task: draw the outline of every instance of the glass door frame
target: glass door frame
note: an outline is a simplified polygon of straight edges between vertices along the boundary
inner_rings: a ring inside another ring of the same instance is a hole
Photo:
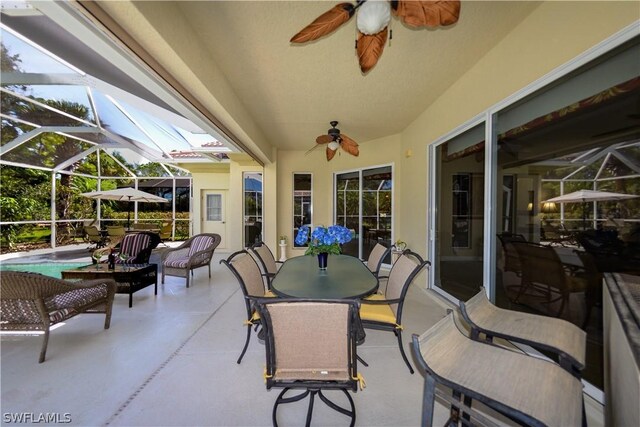
[[[459,300],[439,287],[435,286],[435,280],[437,276],[439,267],[435,259],[436,252],[437,218],[439,214],[437,207],[437,185],[438,179],[437,175],[439,168],[437,161],[436,150],[444,143],[468,131],[473,128],[481,125],[485,125],[485,141],[490,140],[486,137],[490,127],[487,125],[491,122],[487,118],[488,113],[483,113],[466,122],[427,146],[427,163],[429,170],[427,177],[427,229],[428,237],[425,250],[432,264],[428,271],[428,287],[446,299],[457,305]],[[484,185],[485,198],[484,211],[483,234],[488,237],[487,233],[491,229],[490,218],[493,199],[488,199],[487,186],[493,180],[489,178],[490,174],[497,175],[496,170],[490,171],[490,158],[486,152],[489,144],[485,144]],[[483,265],[483,283],[490,284],[488,268],[490,266],[485,255],[485,261]],[[483,248],[484,254],[493,239],[484,239]]]
[[[363,212],[363,185],[362,187],[363,172],[367,170],[387,167],[391,167],[391,210],[392,214],[391,231],[391,243],[395,242],[395,165],[393,162],[384,164],[372,165],[364,167],[338,171],[333,172],[332,196],[333,200],[333,211],[332,216],[333,220],[333,224],[336,224],[337,218],[336,214],[337,204],[336,196],[337,180],[338,175],[349,173],[358,173],[359,183],[358,210],[359,214],[358,218],[359,228],[357,234],[360,238],[358,244],[358,257],[362,260],[363,246],[363,228],[362,224]],[[383,264],[384,267],[390,268],[391,264]]]

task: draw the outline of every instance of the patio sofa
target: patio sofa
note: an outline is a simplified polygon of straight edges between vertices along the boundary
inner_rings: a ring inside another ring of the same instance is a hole
[[[5,271],[0,274],[0,330],[39,331],[44,331],[43,341],[39,359],[39,363],[44,363],[51,326],[71,318],[82,313],[105,313],[104,329],[109,329],[114,297],[116,290],[116,282],[110,279],[102,279],[73,282],[57,279],[52,277],[34,273]]]

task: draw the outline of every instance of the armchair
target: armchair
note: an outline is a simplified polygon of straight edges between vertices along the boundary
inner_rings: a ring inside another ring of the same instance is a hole
[[[575,325],[561,319],[499,308],[492,304],[487,297],[485,290],[481,288],[480,292],[466,302],[460,301],[460,310],[464,319],[470,326],[472,339],[480,341],[480,333],[484,334],[484,341],[491,343],[494,337],[501,338],[514,342],[529,345],[537,349],[552,353],[560,366],[579,379],[585,365],[586,351],[586,333]]]
[[[109,279],[100,279],[77,282],[70,282],[34,273],[5,271],[0,274],[0,330],[17,330],[44,331],[43,341],[39,359],[39,363],[44,363],[51,326],[83,313],[105,313],[104,329],[109,329],[113,302],[116,289],[116,281]]]
[[[512,423],[496,422],[495,413],[491,414],[481,405],[475,404],[474,400],[485,405],[521,425],[532,426],[573,426],[586,425],[583,409],[583,386],[579,380],[554,363],[495,346],[471,340],[461,332],[462,326],[456,323],[455,313],[451,313],[420,336],[412,335],[412,349],[417,362],[424,372],[425,380],[422,409],[423,413],[421,426],[432,426],[434,418],[434,404],[437,398],[451,404],[451,416],[444,425],[499,425]],[[452,391],[445,395],[445,390]]]
[[[93,253],[103,256],[108,255],[112,250],[116,255],[115,262],[118,264],[148,264],[153,248],[156,248],[160,241],[159,237],[156,233],[148,232],[139,232],[127,234],[123,237],[119,244],[99,249]],[[121,254],[127,257],[120,257]]]
[[[162,275],[161,284],[165,282],[165,275],[181,277],[186,277],[186,287],[189,288],[189,273],[193,274],[194,269],[207,266],[209,270],[209,279],[211,276],[211,269],[210,264],[214,251],[221,241],[221,235],[210,233],[203,233],[192,237],[176,248],[167,249],[162,256]]]
[[[247,328],[247,333],[245,343],[242,351],[236,363],[240,364],[248,347],[250,339],[252,327],[258,328],[261,324],[261,320],[260,315],[255,306],[254,301],[261,297],[272,298],[276,296],[265,287],[260,269],[255,259],[245,249],[232,254],[225,260],[221,260],[220,263],[226,265],[237,279],[241,289],[245,298],[246,318],[244,323]]]
[[[357,370],[357,351],[356,353],[358,302],[350,300],[310,300],[288,299],[265,299],[258,302],[258,307],[266,332],[265,336],[266,360],[265,380],[267,389],[282,388],[273,407],[272,418],[273,425],[277,426],[277,408],[281,404],[298,402],[306,397],[310,398],[306,418],[306,425],[310,426],[313,413],[315,396],[317,396],[332,409],[351,418],[351,427],[355,424],[356,412],[353,400],[347,390],[357,391],[359,385],[364,388],[364,380]],[[339,390],[345,395],[350,405],[349,409],[340,406],[330,400],[325,394],[325,390]],[[303,389],[297,394],[289,397],[284,395],[292,389]]]
[[[416,253],[406,249],[393,265],[389,275],[387,286],[384,295],[376,294],[361,300],[360,315],[364,328],[389,331],[396,335],[401,355],[411,374],[415,373],[407,358],[403,347],[402,336],[402,314],[404,302],[409,286],[421,270],[431,262],[424,260]]]

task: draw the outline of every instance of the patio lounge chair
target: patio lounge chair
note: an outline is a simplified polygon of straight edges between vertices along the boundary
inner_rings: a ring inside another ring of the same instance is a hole
[[[126,229],[122,226],[108,226],[106,227],[107,231],[107,234],[109,238],[109,241],[111,245],[117,245],[124,237],[126,233],[125,230]]]
[[[408,288],[412,281],[425,266],[430,265],[430,261],[425,261],[416,253],[406,249],[393,265],[389,275],[388,283],[384,295],[376,294],[361,300],[360,315],[363,326],[367,328],[393,332],[397,338],[400,351],[403,359],[412,375],[414,371],[405,354],[402,339],[402,313],[404,302]]]
[[[95,243],[96,246],[89,249],[98,249],[105,246],[107,242],[107,237],[102,234],[99,229],[95,226],[85,226],[84,231],[86,236],[85,239],[90,243]]]
[[[51,326],[64,321],[82,313],[105,313],[104,329],[109,329],[113,302],[116,289],[116,282],[110,279],[101,279],[76,282],[70,282],[34,273],[5,271],[0,274],[0,326],[1,330],[44,331],[43,341],[38,363],[44,363]]]
[[[234,275],[238,281],[241,289],[245,298],[246,316],[245,324],[247,327],[247,334],[245,344],[239,357],[236,363],[240,364],[247,349],[250,339],[252,327],[258,328],[261,324],[261,319],[254,303],[255,299],[266,297],[271,298],[276,296],[264,286],[263,277],[256,261],[245,249],[232,254],[225,260],[221,260],[220,263],[226,265]]]
[[[357,370],[356,338],[358,309],[357,302],[350,300],[320,300],[268,299],[260,301],[258,307],[265,329],[266,364],[265,379],[267,389],[275,388],[284,388],[275,401],[272,414],[273,425],[277,426],[277,409],[280,404],[293,403],[310,397],[305,424],[310,426],[313,413],[315,396],[317,396],[332,409],[351,418],[351,427],[355,424],[356,412],[353,400],[347,390],[356,392],[359,384],[363,386],[364,382]],[[340,390],[346,397],[350,405],[349,409],[344,408],[331,401],[325,394],[326,390]],[[291,389],[301,389],[304,391],[292,396],[285,396]]]
[[[425,373],[422,426],[433,426],[434,403],[437,397],[446,401],[451,405],[451,417],[445,425],[458,425],[459,420],[465,425],[496,425],[495,418],[489,418],[478,405],[472,405],[473,400],[480,402],[519,424],[530,426],[571,426],[586,425],[582,396],[582,383],[555,363],[532,357],[500,347],[489,345],[470,339],[462,333],[456,324],[454,312],[450,314],[420,336],[413,334],[412,339],[413,354]],[[453,393],[445,394],[437,384],[451,389]],[[460,400],[461,393],[465,399]]]
[[[460,310],[463,317],[471,328],[471,339],[480,340],[480,334],[484,335],[484,341],[491,343],[494,337],[506,339],[512,342],[525,344],[540,350],[556,354],[558,362],[564,369],[579,378],[585,365],[586,351],[586,333],[573,324],[561,319],[509,310],[499,308],[492,304],[487,297],[483,287],[480,292],[466,302],[460,301]]]
[[[211,276],[211,269],[210,264],[214,251],[221,241],[221,235],[210,233],[204,233],[193,236],[176,248],[170,248],[165,251],[162,256],[162,279],[161,281],[164,285],[165,275],[184,277],[186,278],[186,287],[188,288],[190,283],[189,274],[193,275],[193,270],[202,267],[208,267],[209,271],[209,279]]]

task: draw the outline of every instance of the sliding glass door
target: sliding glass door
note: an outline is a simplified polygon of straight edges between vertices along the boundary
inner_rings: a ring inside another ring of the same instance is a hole
[[[435,212],[434,255],[433,270],[435,286],[458,299],[465,300],[476,293],[482,282],[483,270],[484,220],[484,152],[485,124],[480,123],[435,148],[434,176],[435,182],[433,187],[435,203],[438,208]]]
[[[389,248],[392,244],[393,209],[392,176],[392,166],[383,166],[335,174],[335,212],[334,216],[336,224],[342,225],[352,230],[353,240],[343,246],[343,253],[366,259],[375,245],[380,243]],[[389,259],[384,261],[390,263]]]

